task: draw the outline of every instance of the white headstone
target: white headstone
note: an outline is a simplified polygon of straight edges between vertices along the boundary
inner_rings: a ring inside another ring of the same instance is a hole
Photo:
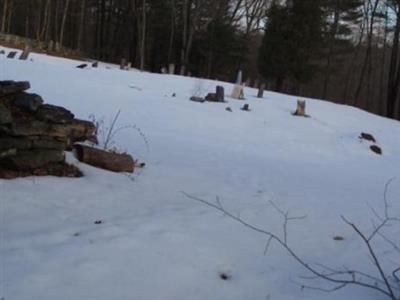
[[[242,85],[242,72],[243,71],[239,70],[237,75],[236,82],[237,85]]]

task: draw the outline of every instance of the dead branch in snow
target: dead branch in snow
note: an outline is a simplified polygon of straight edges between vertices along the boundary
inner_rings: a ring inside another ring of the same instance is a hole
[[[328,288],[301,284],[302,289],[312,289],[327,292],[331,292],[339,290],[349,286],[356,286],[372,290],[384,295],[389,299],[394,300],[400,300],[400,266],[397,265],[393,270],[385,270],[381,262],[382,259],[377,252],[372,242],[375,238],[380,237],[390,245],[398,252],[398,248],[396,244],[382,233],[383,229],[393,224],[393,222],[400,222],[399,218],[390,215],[387,193],[393,178],[386,183],[383,197],[384,207],[383,214],[379,214],[376,210],[372,211],[379,223],[373,224],[373,229],[370,234],[366,234],[360,227],[343,216],[342,219],[361,239],[369,254],[372,259],[372,264],[377,271],[377,275],[373,275],[354,269],[350,269],[345,266],[340,268],[333,268],[325,266],[321,264],[310,264],[295,251],[292,247],[288,245],[288,235],[287,233],[289,221],[305,219],[307,216],[290,216],[289,212],[281,209],[274,202],[270,201],[270,203],[279,214],[284,218],[283,225],[283,233],[282,237],[274,232],[253,225],[241,218],[240,215],[235,215],[224,207],[219,197],[213,202],[182,192],[187,198],[196,201],[223,213],[231,219],[251,230],[259,233],[267,237],[264,253],[267,253],[270,246],[274,241],[280,246],[296,261],[312,275],[301,279],[310,280],[322,280],[330,283],[332,286]]]

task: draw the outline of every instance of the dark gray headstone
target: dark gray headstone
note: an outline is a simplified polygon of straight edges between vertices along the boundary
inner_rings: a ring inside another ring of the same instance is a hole
[[[259,88],[257,97],[259,98],[263,98],[265,88],[265,84],[263,82],[260,86],[260,88]]]
[[[28,46],[27,45],[21,54],[19,58],[21,60],[27,60],[29,56],[30,52],[30,47]]]
[[[16,55],[17,53],[17,51],[10,51],[7,56],[7,58],[13,59]]]
[[[217,86],[216,89],[216,101],[219,102],[223,102],[225,101],[224,96],[224,88],[221,86]]]

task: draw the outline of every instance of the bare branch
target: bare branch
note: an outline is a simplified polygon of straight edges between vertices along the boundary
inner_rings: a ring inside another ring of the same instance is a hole
[[[200,198],[193,196],[182,191],[181,193],[189,199],[199,202],[224,213],[227,216],[233,220],[254,231],[267,236],[268,237],[267,250],[271,242],[274,241],[284,248],[288,253],[293,258],[302,266],[307,270],[319,278],[336,285],[333,289],[334,290],[342,288],[348,285],[354,285],[374,290],[389,297],[393,300],[397,300],[389,283],[388,282],[386,277],[382,271],[383,276],[383,280],[385,283],[384,287],[379,286],[376,281],[372,284],[363,282],[356,279],[354,273],[345,272],[343,275],[350,276],[350,278],[336,278],[319,271],[308,264],[283,240],[273,233],[269,231],[255,226],[234,215],[228,211],[216,204]],[[382,270],[372,248],[369,249],[375,259],[380,270]],[[354,224],[354,228],[360,233],[364,240],[367,240],[365,236],[358,229]],[[369,245],[368,240],[367,245]]]
[[[272,237],[269,237],[264,250],[264,255],[266,255],[268,251],[272,241]]]
[[[306,215],[302,216],[294,217],[289,217],[289,212],[287,211],[285,212],[278,207],[272,200],[269,200],[269,202],[276,210],[279,214],[281,214],[284,219],[283,225],[283,229],[284,241],[287,245],[287,235],[288,237],[287,228],[288,222],[294,220],[301,220],[306,218],[307,217]]]
[[[386,275],[383,270],[379,260],[375,252],[371,246],[370,241],[359,229],[354,223],[352,223],[342,216],[342,218],[346,224],[353,228],[353,229],[362,239],[366,245],[371,256],[374,262],[374,264],[378,270],[382,279],[385,283],[385,285],[389,294],[391,298],[392,299],[396,299],[394,293]]]
[[[392,272],[392,274],[393,276],[398,283],[400,282],[400,279],[398,275],[396,274],[400,272],[400,267],[396,269]]]

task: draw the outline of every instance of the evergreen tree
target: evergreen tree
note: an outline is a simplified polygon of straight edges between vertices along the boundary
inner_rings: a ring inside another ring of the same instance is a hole
[[[292,0],[288,6],[284,6],[274,3],[268,11],[264,35],[261,47],[259,53],[259,63],[260,73],[265,77],[276,81],[276,90],[281,91],[284,80],[291,80],[297,87],[299,83],[308,82],[312,77],[315,65],[313,60],[319,52],[321,47],[323,23],[323,14],[321,0]]]
[[[364,4],[364,0],[323,0],[323,8],[325,16],[324,39],[323,47],[321,55],[323,56],[321,68],[324,80],[321,98],[326,99],[328,94],[328,90],[331,78],[341,61],[341,55],[354,50],[352,26],[359,24],[362,20],[363,16],[361,8]]]
[[[258,64],[260,73],[268,80],[274,80],[276,83],[276,90],[281,91],[284,80],[289,76],[291,67],[289,61],[291,55],[292,49],[290,49],[291,45],[292,30],[290,20],[289,8],[274,3],[268,11],[267,16],[264,35],[261,46],[259,50]]]

